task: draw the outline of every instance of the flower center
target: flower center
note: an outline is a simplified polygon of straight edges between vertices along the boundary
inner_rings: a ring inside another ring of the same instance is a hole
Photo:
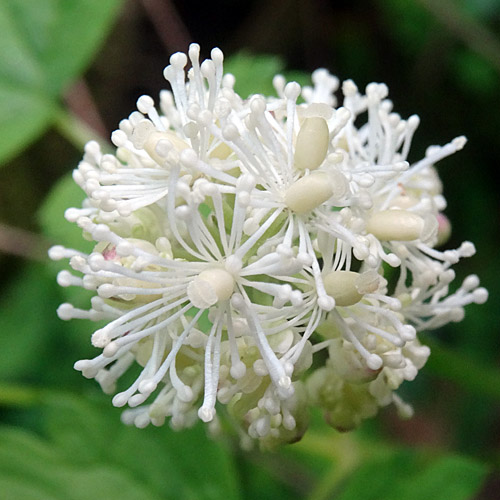
[[[214,268],[203,271],[190,282],[187,288],[187,294],[189,299],[194,306],[200,309],[205,309],[210,307],[219,302],[224,301],[229,299],[233,293],[235,281],[233,276],[227,271],[221,268]]]

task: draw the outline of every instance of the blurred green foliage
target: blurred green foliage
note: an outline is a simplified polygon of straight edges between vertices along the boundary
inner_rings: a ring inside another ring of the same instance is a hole
[[[55,281],[57,264],[1,259],[0,264],[9,274],[0,291],[0,496],[1,500],[221,499],[295,499],[386,500],[495,498],[486,485],[498,480],[499,444],[492,438],[498,430],[500,379],[498,364],[498,274],[495,257],[498,241],[496,188],[492,181],[499,157],[495,149],[500,120],[492,105],[500,90],[499,70],[477,43],[444,28],[447,22],[428,9],[422,0],[383,0],[340,5],[331,18],[314,9],[309,12],[313,29],[291,39],[284,25],[297,23],[293,7],[277,19],[260,17],[277,3],[255,1],[246,16],[261,41],[235,22],[234,48],[247,50],[227,60],[226,70],[237,75],[237,90],[243,95],[272,92],[272,76],[281,71],[302,84],[320,52],[329,56],[319,62],[343,78],[354,77],[362,85],[373,79],[387,80],[397,107],[403,113],[420,112],[423,123],[415,139],[415,159],[430,143],[442,143],[463,132],[471,141],[463,153],[440,166],[455,234],[451,247],[468,237],[478,245],[478,256],[460,265],[461,277],[476,271],[490,290],[491,298],[487,306],[470,308],[463,323],[449,326],[426,337],[433,346],[432,358],[418,380],[404,388],[406,398],[416,404],[415,420],[399,424],[391,411],[384,411],[378,420],[349,435],[339,435],[314,415],[312,428],[301,442],[273,454],[240,451],[230,434],[215,440],[207,438],[202,426],[176,434],[167,427],[140,430],[122,425],[108,398],[71,368],[74,361],[92,355],[89,337],[93,326],[84,321],[63,324],[55,315],[57,304],[69,300],[83,306],[88,298],[84,293],[58,287]],[[141,91],[158,91],[147,78],[144,40],[134,53],[144,71],[125,71],[130,43],[137,43],[137,31],[151,37],[152,25],[131,29],[131,19],[138,18],[137,4],[111,0],[43,0],[36,2],[5,0],[0,3],[0,160],[5,167],[1,173],[0,217],[11,224],[32,229],[38,223],[40,238],[70,246],[85,245],[79,230],[63,220],[64,209],[79,204],[84,197],[68,175],[59,175],[72,169],[87,133],[63,105],[63,91],[86,72],[103,109],[114,97],[107,84],[120,91],[128,78],[131,95],[123,93],[128,111]],[[500,34],[500,3],[494,0],[457,0],[449,14],[454,20],[471,20],[481,33]],[[111,44],[118,57],[102,62],[97,53],[123,8],[126,13],[118,22],[124,28]],[[262,51],[263,42],[276,39],[276,53],[285,42],[291,47],[279,56],[252,56],[251,48]],[[45,188],[36,187],[41,173],[53,187],[35,216],[26,208],[39,203]],[[183,10],[193,4],[192,17],[184,20],[196,26],[206,13],[194,2],[183,2]],[[52,126],[79,145],[68,153],[60,136],[46,130]],[[26,152],[26,147],[41,136],[42,140]],[[111,80],[104,80],[103,66],[108,70]],[[326,38],[319,45],[315,30]],[[213,32],[196,34],[210,40]],[[289,2],[298,12],[305,6]],[[287,72],[289,64],[302,71]],[[160,46],[159,38],[148,43]]]
[[[64,0],[41,1],[37,3],[8,0],[0,4],[0,95],[0,164],[18,153],[48,127],[56,117],[58,109],[58,99],[63,89],[85,69],[109,28],[121,2],[120,0],[93,0],[69,2]]]

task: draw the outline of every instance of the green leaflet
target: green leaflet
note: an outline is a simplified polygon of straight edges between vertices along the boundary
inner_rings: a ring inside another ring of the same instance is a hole
[[[76,0],[72,1],[54,0],[39,2],[28,2],[21,0],[5,0],[0,3],[0,94],[0,165],[14,156],[35,139],[51,124],[57,113],[59,96],[69,83],[84,71],[109,29],[121,4],[121,0]]]

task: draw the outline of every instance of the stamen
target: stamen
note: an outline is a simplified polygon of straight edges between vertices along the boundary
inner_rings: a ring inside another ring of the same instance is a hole
[[[300,128],[296,141],[294,160],[294,166],[299,170],[313,170],[319,167],[323,162],[327,154],[329,143],[329,133],[328,126],[325,119],[320,117],[306,118]]]
[[[187,294],[189,299],[194,306],[200,309],[205,309],[210,307],[217,303],[228,300],[231,296],[234,290],[235,281],[233,276],[229,272],[222,268],[208,269],[200,273],[187,287]]]
[[[284,200],[289,209],[298,214],[304,214],[310,212],[324,203],[333,195],[333,189],[327,174],[323,172],[316,172],[305,176],[294,182],[285,192]]]
[[[419,239],[424,231],[425,225],[424,219],[418,215],[407,210],[393,209],[375,213],[367,222],[366,230],[380,240],[385,241],[411,241]]]

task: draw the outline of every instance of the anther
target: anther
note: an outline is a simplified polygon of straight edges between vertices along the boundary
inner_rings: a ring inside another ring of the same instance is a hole
[[[323,162],[327,154],[329,143],[329,130],[325,119],[320,117],[311,117],[305,119],[301,126],[297,137],[294,158],[294,164],[297,169],[302,170],[308,169],[313,170],[319,167]]]
[[[374,214],[368,221],[366,228],[367,232],[371,233],[378,239],[384,241],[411,241],[419,239],[426,228],[425,222],[423,218],[416,214],[405,210],[394,209],[390,210],[385,210]]]
[[[208,269],[202,272],[190,282],[187,288],[187,294],[189,299],[194,306],[200,309],[206,309],[221,301],[228,300],[233,293],[235,281],[232,275],[226,270],[222,268],[215,268],[213,269]]]
[[[290,186],[285,193],[284,201],[288,208],[296,213],[301,214],[307,213],[318,207],[329,199],[333,194],[333,189],[330,183],[330,180],[327,174],[323,172],[315,172],[299,179]]]

